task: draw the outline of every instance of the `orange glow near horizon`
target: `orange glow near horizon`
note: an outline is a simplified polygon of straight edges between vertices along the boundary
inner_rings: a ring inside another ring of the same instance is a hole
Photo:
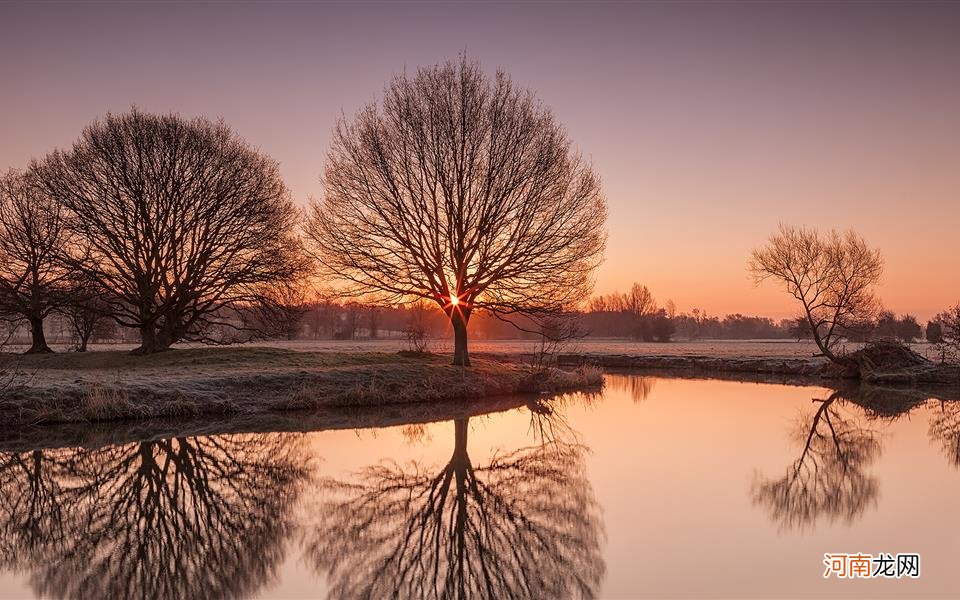
[[[0,4],[1,81],[13,82],[0,110],[0,169],[21,168],[52,150],[69,146],[92,119],[136,105],[145,111],[221,117],[240,135],[276,160],[296,202],[323,195],[320,176],[337,118],[351,115],[380,94],[392,75],[468,53],[491,75],[500,68],[521,87],[532,90],[564,126],[571,141],[602,178],[609,213],[606,259],[595,274],[597,294],[628,290],[634,281],[647,285],[661,306],[672,298],[679,312],[739,313],[780,318],[796,315],[796,303],[774,283],[755,286],[745,268],[749,256],[780,224],[856,230],[884,255],[885,269],[878,293],[886,308],[925,320],[960,300],[960,197],[960,3],[563,3],[545,12],[539,4],[238,4]],[[358,44],[357,33],[381,43]]]

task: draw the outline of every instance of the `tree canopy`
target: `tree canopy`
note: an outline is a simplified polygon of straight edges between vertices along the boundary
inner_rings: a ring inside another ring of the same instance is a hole
[[[153,115],[134,109],[122,115],[111,114],[87,127],[70,150],[54,152],[34,166],[47,193],[65,210],[65,228],[80,241],[68,249],[74,267],[90,282],[107,292],[114,317],[121,325],[140,328],[143,353],[161,350],[181,339],[204,339],[214,327],[240,327],[235,320],[224,318],[225,309],[261,301],[264,288],[294,278],[302,267],[296,233],[297,215],[275,161],[249,146],[223,123],[200,118],[186,119],[175,114]]]
[[[519,88],[502,72],[486,78],[478,63],[464,58],[395,77],[386,88],[382,101],[365,107],[353,119],[342,119],[336,127],[324,177],[324,197],[312,207],[307,232],[321,266],[349,292],[392,302],[405,302],[423,298],[437,303],[450,316],[456,336],[455,364],[470,364],[466,349],[466,326],[472,310],[483,309],[499,314],[521,312],[531,314],[557,312],[588,297],[592,285],[591,274],[600,261],[605,244],[606,206],[597,174],[573,148],[563,128],[531,92]]]

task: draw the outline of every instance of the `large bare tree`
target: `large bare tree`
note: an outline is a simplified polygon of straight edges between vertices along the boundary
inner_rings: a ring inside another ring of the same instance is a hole
[[[70,150],[54,152],[36,166],[46,191],[65,209],[67,229],[86,245],[71,248],[74,261],[84,277],[110,293],[114,317],[123,326],[140,328],[142,342],[139,352],[148,353],[164,349],[182,339],[201,339],[211,327],[243,326],[223,317],[233,307],[263,300],[262,288],[295,277],[302,265],[295,231],[297,215],[275,161],[249,146],[223,123],[200,118],[189,120],[176,115],[150,115],[135,109],[123,115],[111,115],[88,126]]]
[[[0,177],[0,315],[29,322],[32,340],[28,353],[51,352],[44,335],[43,322],[48,315],[59,307],[64,299],[65,284],[69,273],[58,256],[67,239],[61,208],[44,193],[32,174],[11,170]]]
[[[874,319],[881,307],[873,291],[882,274],[883,262],[878,250],[870,248],[860,235],[852,230],[841,234],[833,230],[824,235],[815,230],[781,225],[778,233],[772,235],[766,246],[753,250],[749,264],[749,269],[758,283],[770,278],[783,284],[787,292],[800,302],[814,340],[823,355],[835,362],[844,362],[834,350],[843,335]]]
[[[362,294],[387,302],[408,302],[420,298],[436,302],[450,318],[455,335],[454,365],[469,365],[467,327],[472,311],[482,308],[499,315],[555,313],[589,296],[592,272],[601,259],[605,243],[606,207],[597,175],[572,146],[563,128],[529,91],[518,88],[502,71],[487,79],[477,62],[463,58],[395,77],[388,85],[381,103],[368,105],[351,120],[341,120],[336,127],[325,173],[323,199],[312,207],[307,229],[320,263],[349,293]]]

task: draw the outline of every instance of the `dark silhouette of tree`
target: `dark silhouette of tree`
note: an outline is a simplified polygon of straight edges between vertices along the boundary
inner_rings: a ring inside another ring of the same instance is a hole
[[[568,313],[548,316],[536,322],[537,329],[535,330],[538,337],[534,345],[531,364],[541,370],[556,364],[559,354],[569,351],[575,342],[587,336],[578,314]]]
[[[942,342],[943,338],[943,332],[940,323],[934,320],[932,320],[927,323],[925,331],[925,336],[928,342],[936,344]]]
[[[71,277],[68,286],[68,292],[66,300],[58,310],[68,325],[74,345],[74,350],[78,352],[85,352],[89,342],[93,339],[103,339],[115,335],[116,325],[111,316],[111,304],[104,299],[108,292],[97,287],[95,283],[83,279],[79,277]]]
[[[673,320],[668,317],[664,309],[660,309],[654,314],[648,317],[650,337],[654,341],[664,343],[670,341],[676,330]]]
[[[188,120],[174,114],[158,116],[134,110],[122,115],[111,115],[88,126],[70,150],[56,151],[35,166],[45,190],[65,212],[65,228],[85,245],[71,248],[74,268],[108,292],[114,318],[121,325],[140,329],[142,353],[160,351],[181,340],[204,340],[206,330],[238,325],[225,317],[229,308],[263,301],[262,286],[293,279],[303,266],[295,233],[297,214],[279,174],[278,163],[247,145],[223,123],[200,118]]]
[[[328,577],[331,598],[525,598],[594,597],[605,569],[599,547],[602,535],[599,511],[583,469],[582,447],[559,441],[495,456],[487,466],[474,467],[467,451],[468,418],[455,420],[455,446],[450,461],[435,473],[414,464],[404,467],[389,462],[361,471],[356,482],[324,481],[327,496],[318,511],[319,524],[312,535],[307,555],[317,570]]]
[[[859,518],[868,507],[876,503],[879,487],[875,477],[869,475],[864,471],[880,456],[881,446],[879,433],[863,425],[857,417],[844,407],[840,392],[834,392],[827,400],[816,400],[819,406],[807,423],[805,418],[798,433],[802,449],[800,456],[780,479],[770,479],[758,476],[754,481],[752,495],[754,504],[764,507],[782,530],[813,528],[821,518],[825,518],[832,522],[839,520],[849,524]]]
[[[887,310],[883,310],[877,315],[875,325],[871,323],[875,337],[886,340],[893,340],[897,339],[898,326],[899,322],[894,312]],[[869,337],[869,330],[864,337]]]
[[[789,321],[789,331],[791,336],[796,338],[798,341],[802,339],[811,339],[812,335],[809,321],[804,317],[797,317]]]
[[[923,330],[916,318],[912,315],[906,314],[899,317],[893,312],[888,310],[883,310],[877,316],[875,323],[865,323],[860,329],[860,336],[849,336],[853,339],[857,337],[863,340],[876,339],[909,343],[913,342],[923,334]]]
[[[261,300],[239,311],[245,330],[261,332],[269,336],[291,340],[297,338],[303,330],[303,324],[309,308],[309,286],[304,282],[285,281],[261,287]]]
[[[639,318],[654,314],[657,310],[657,304],[650,290],[644,285],[634,282],[629,293],[625,294],[623,301],[625,311]]]
[[[628,336],[645,341],[669,342],[677,330],[677,321],[693,321],[689,316],[677,315],[675,306],[672,301],[668,301],[668,308],[658,308],[657,303],[647,286],[635,282],[628,293],[613,293],[592,298],[587,304],[587,313],[584,319],[586,326],[591,332],[618,337]],[[688,326],[688,336],[697,337],[698,331]],[[698,310],[694,309],[695,313],[699,314]]]
[[[379,336],[379,331],[381,312],[379,308],[375,306],[369,308],[368,319],[368,330],[370,339],[375,339]]]
[[[782,226],[777,234],[771,236],[766,246],[753,250],[748,267],[757,283],[771,278],[785,285],[787,292],[800,302],[814,340],[823,355],[835,362],[844,363],[843,359],[833,351],[843,332],[855,330],[857,324],[872,321],[880,307],[872,290],[882,275],[883,264],[879,251],[869,248],[864,240],[852,230],[842,235],[833,230],[823,236],[815,230]]]
[[[364,310],[363,306],[356,302],[349,302],[343,308],[342,316],[334,336],[337,339],[347,339],[351,340],[355,338],[359,329]]]
[[[422,300],[418,300],[408,306],[407,310],[408,314],[404,333],[407,351],[418,353],[425,353],[428,349],[428,341],[430,325],[428,318],[430,307]]]
[[[383,302],[407,302],[422,298],[437,303],[449,317],[455,333],[454,365],[469,365],[466,328],[473,310],[482,309],[498,314],[539,314],[559,312],[589,296],[592,272],[600,261],[605,243],[606,208],[598,177],[573,149],[563,129],[531,93],[520,89],[503,72],[488,80],[477,63],[466,59],[418,70],[415,76],[399,75],[388,84],[381,104],[367,106],[351,121],[342,120],[336,127],[324,180],[324,199],[313,206],[307,231],[322,267],[345,286],[345,294],[366,294]]]
[[[0,315],[26,320],[30,327],[32,343],[27,353],[53,352],[46,343],[43,327],[44,319],[61,305],[65,297],[63,286],[70,273],[63,265],[59,254],[68,241],[61,208],[48,197],[37,181],[33,173],[26,174],[11,170],[0,177]]]
[[[896,336],[898,340],[907,343],[911,343],[920,338],[923,333],[923,329],[914,315],[904,314],[897,322]]]
[[[957,362],[960,357],[960,302],[937,315],[934,320],[939,324],[940,340],[937,344],[937,349],[942,362]]]
[[[20,454],[0,454],[2,495],[0,528],[7,543],[3,549],[3,563],[28,571],[35,592],[46,597],[107,598],[223,598],[249,595],[275,576],[292,523],[289,512],[309,472],[300,454],[299,438],[273,434],[164,439],[95,449],[41,450]]]

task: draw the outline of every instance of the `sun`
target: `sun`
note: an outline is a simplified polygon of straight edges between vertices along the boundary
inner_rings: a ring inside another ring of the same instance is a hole
[[[459,303],[459,298],[455,295],[451,295],[450,300],[450,305],[453,306],[457,306]]]

